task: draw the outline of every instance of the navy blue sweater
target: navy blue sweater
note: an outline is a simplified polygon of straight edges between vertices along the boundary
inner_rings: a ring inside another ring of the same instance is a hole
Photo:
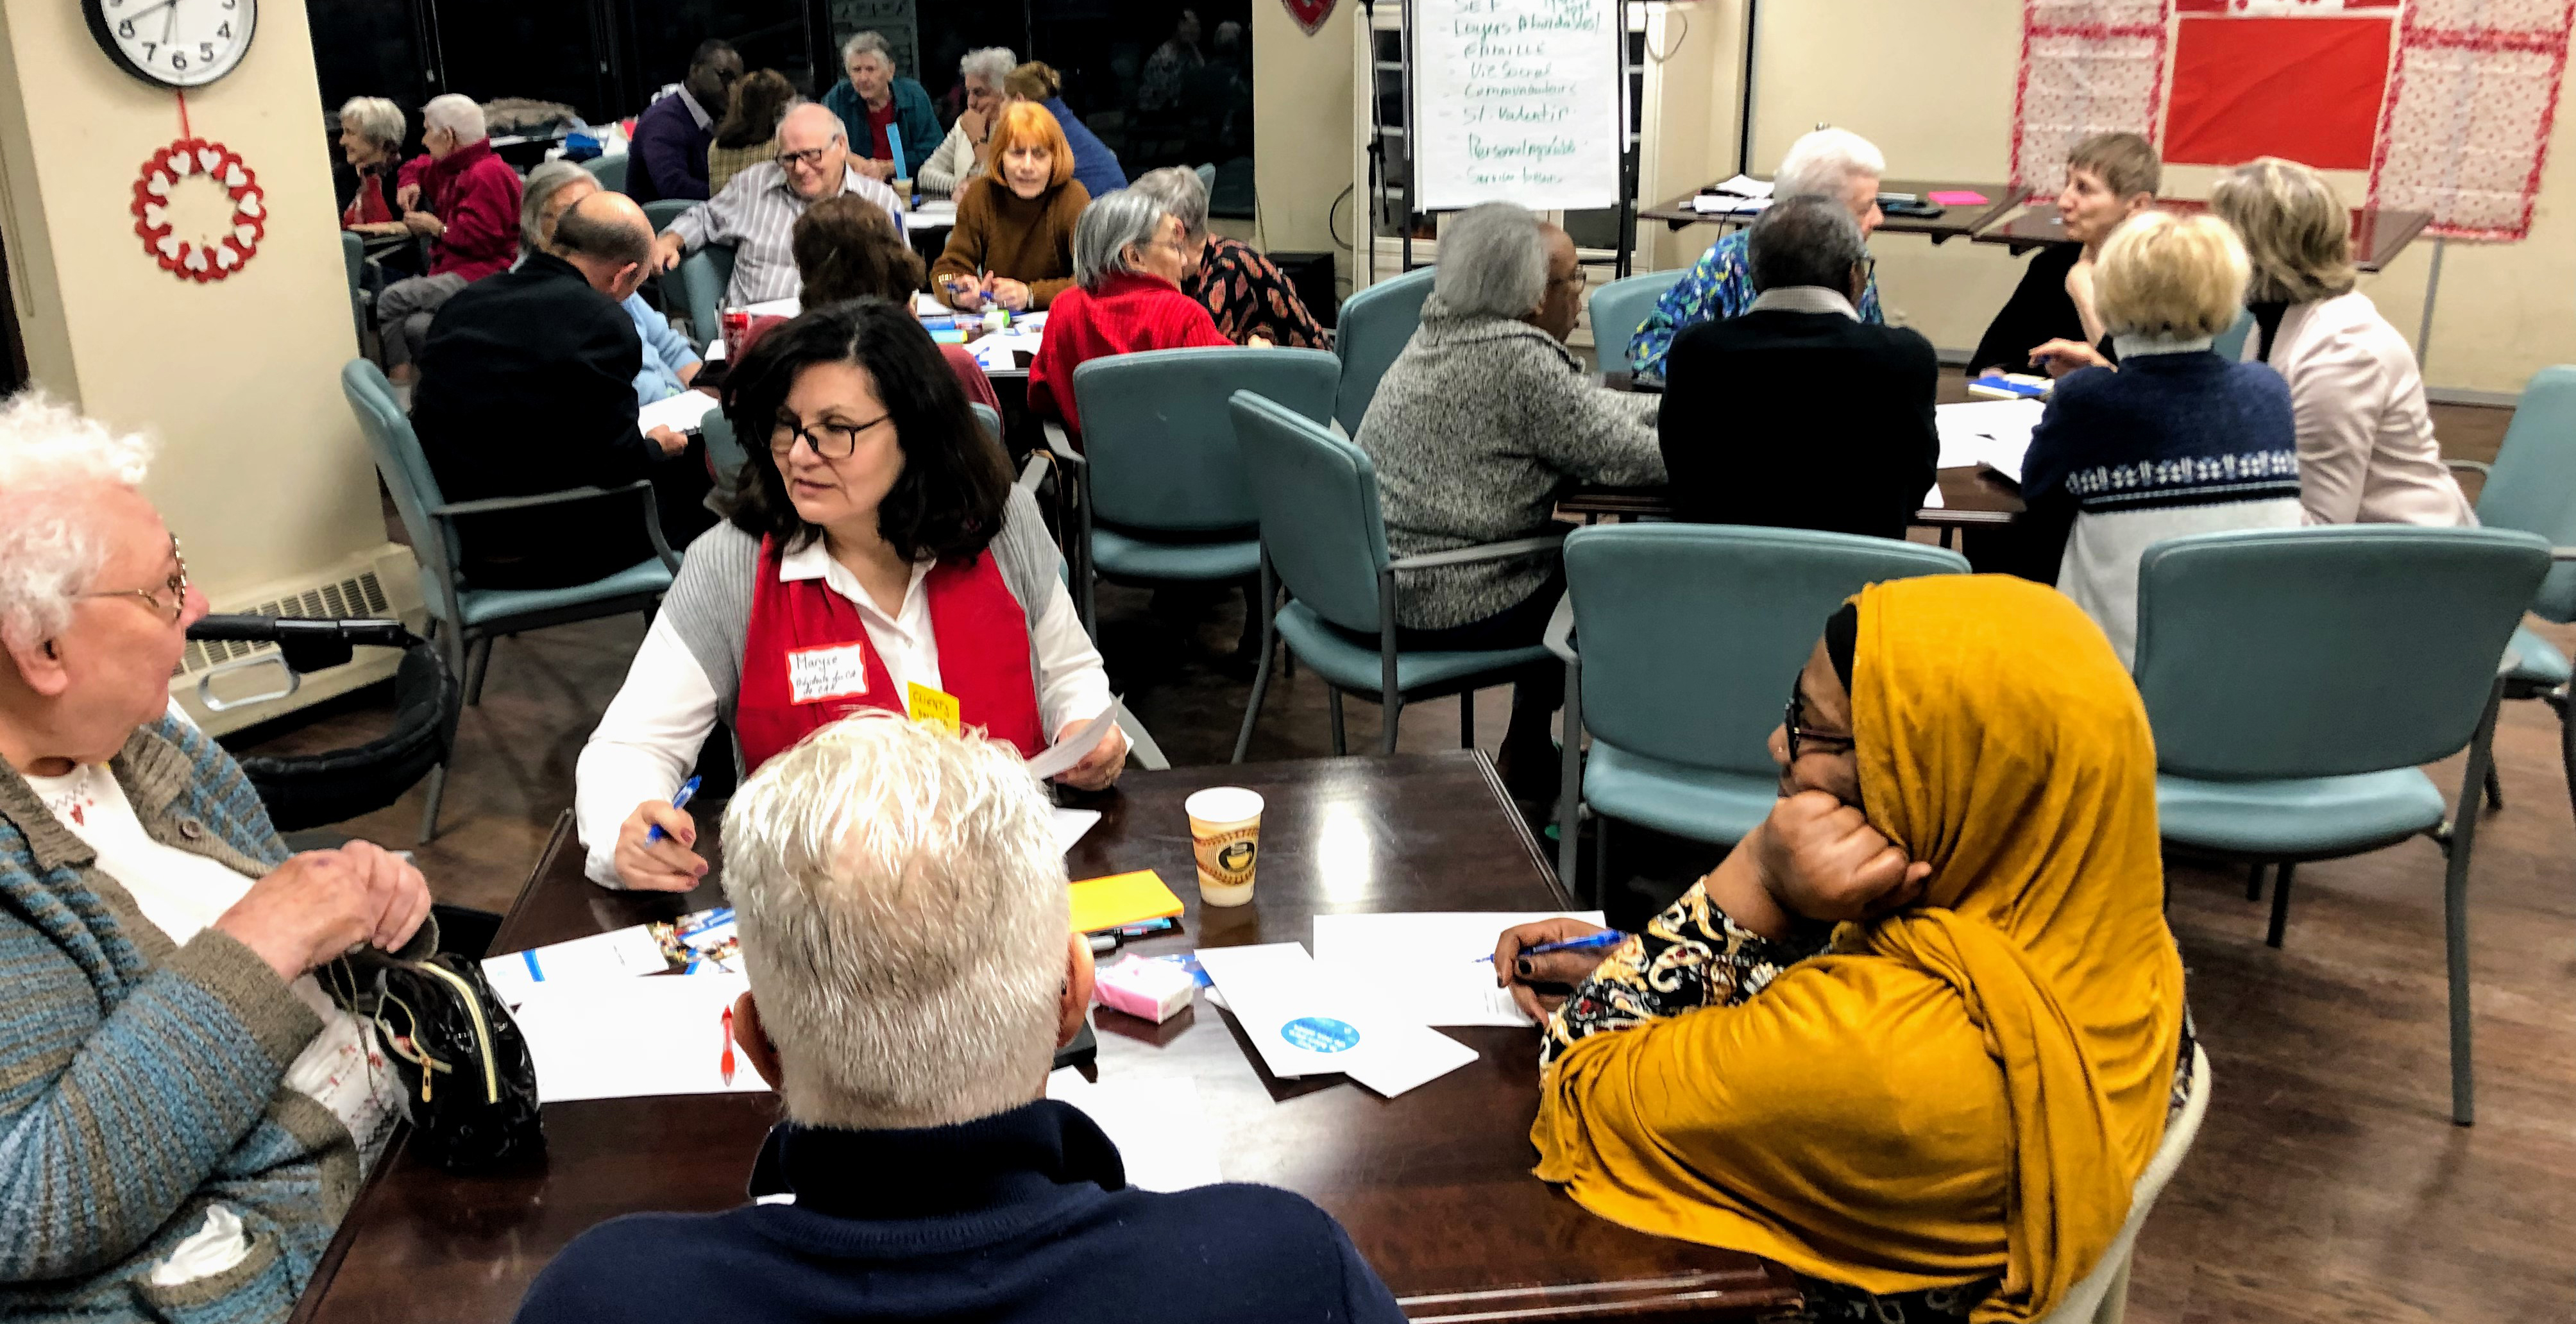
[[[1080,1110],[1044,1099],[992,1117],[940,1129],[868,1132],[778,1126],[753,1173],[753,1194],[793,1191],[796,1203],[757,1205],[712,1215],[640,1214],[615,1219],[578,1237],[534,1282],[516,1317],[520,1324],[557,1321],[734,1324],[889,1320],[1130,1324],[1199,1321],[1401,1324],[1398,1305],[1331,1217],[1300,1196],[1272,1188],[1232,1183],[1161,1195],[1127,1189],[1116,1148]]]

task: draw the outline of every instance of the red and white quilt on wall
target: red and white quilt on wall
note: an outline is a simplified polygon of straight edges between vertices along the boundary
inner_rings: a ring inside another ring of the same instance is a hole
[[[2436,234],[2511,241],[2527,234],[2567,56],[2575,0],[2027,0],[2013,160],[2016,178],[2041,193],[2061,187],[2065,151],[2089,133],[2125,128],[2156,139],[2169,163],[2224,166],[2262,155],[2284,156],[2324,169],[2370,171],[2370,205],[2432,211]]]

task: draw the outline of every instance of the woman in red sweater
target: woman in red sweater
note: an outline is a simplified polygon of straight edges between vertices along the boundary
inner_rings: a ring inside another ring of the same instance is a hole
[[[1076,286],[1058,295],[1048,310],[1041,346],[1031,366],[1028,391],[1032,410],[1062,421],[1079,448],[1081,423],[1071,384],[1075,368],[1095,358],[1142,351],[1190,347],[1230,347],[1233,343],[1218,331],[1207,308],[1178,288],[1187,263],[1182,224],[1160,201],[1131,189],[1120,189],[1092,201],[1077,224],[1073,243]],[[1266,346],[1269,342],[1255,335],[1249,343]]]

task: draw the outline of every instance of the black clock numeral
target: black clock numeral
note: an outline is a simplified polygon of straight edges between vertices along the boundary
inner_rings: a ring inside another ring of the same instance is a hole
[[[174,70],[184,71],[188,66],[187,56],[185,52],[174,52],[171,63]]]
[[[146,58],[147,62],[154,57],[157,50],[158,43],[147,41],[143,44],[146,46]]]
[[[135,37],[135,32],[132,20],[120,21],[117,31],[119,37],[129,39]]]
[[[229,40],[232,36],[231,25],[227,22],[220,26],[216,35],[220,39]]]
[[[199,49],[200,53],[199,59],[209,62],[213,61],[215,57],[215,48],[211,42],[200,43]]]

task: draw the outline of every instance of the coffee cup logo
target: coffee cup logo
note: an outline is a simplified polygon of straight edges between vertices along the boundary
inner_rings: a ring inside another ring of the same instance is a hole
[[[1197,841],[1195,851],[1203,883],[1229,887],[1246,885],[1252,882],[1257,859],[1257,824],[1210,835]]]
[[[1218,851],[1217,861],[1220,871],[1229,874],[1252,871],[1257,848],[1253,842],[1248,840],[1231,843]]]

